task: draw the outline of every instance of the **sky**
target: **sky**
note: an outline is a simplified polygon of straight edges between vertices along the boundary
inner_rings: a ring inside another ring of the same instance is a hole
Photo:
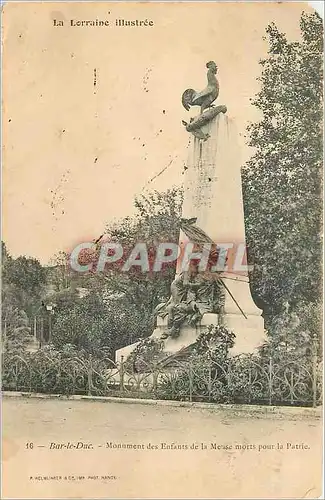
[[[311,11],[305,2],[233,3],[142,3],[14,3],[5,5],[3,15],[3,79],[3,225],[2,238],[11,254],[33,256],[46,264],[59,250],[68,251],[79,242],[92,240],[102,234],[108,222],[132,214],[134,197],[154,189],[161,191],[182,183],[182,171],[187,158],[189,135],[180,122],[196,115],[196,110],[188,112],[181,106],[181,95],[186,88],[203,89],[206,84],[206,61],[213,60],[217,62],[220,93],[216,104],[227,104],[228,114],[236,123],[242,164],[249,158],[250,150],[245,144],[245,130],[248,123],[260,117],[249,101],[259,89],[257,78],[260,73],[259,59],[266,56],[267,43],[263,38],[266,26],[273,20],[290,39],[299,39],[299,20],[302,10]],[[140,27],[115,27],[115,19],[153,20],[154,26]],[[110,21],[109,27],[71,27],[69,21],[102,19]],[[64,26],[54,26],[54,20],[63,22]]]

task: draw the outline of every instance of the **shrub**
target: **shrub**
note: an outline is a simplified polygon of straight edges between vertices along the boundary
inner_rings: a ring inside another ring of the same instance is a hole
[[[164,341],[156,338],[149,337],[140,341],[136,347],[128,357],[125,362],[124,365],[125,370],[129,372],[138,372],[147,371],[148,369],[152,369],[153,365],[159,361],[164,357],[163,352],[164,345]]]
[[[162,399],[177,399],[182,400],[187,399],[206,400],[218,402],[225,402],[228,400],[227,377],[229,362],[229,349],[234,346],[235,338],[235,334],[224,326],[218,325],[210,325],[207,329],[200,334],[193,347],[192,353],[184,363],[180,363],[174,367],[174,371],[166,374],[161,377],[161,382],[157,390],[157,396]]]

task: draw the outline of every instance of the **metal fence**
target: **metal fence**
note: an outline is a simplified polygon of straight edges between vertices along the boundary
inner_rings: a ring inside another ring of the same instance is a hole
[[[4,390],[35,392],[54,394],[82,394],[98,396],[110,396],[148,398],[188,401],[202,401],[220,403],[245,403],[252,404],[317,406],[320,402],[321,394],[322,370],[315,352],[299,360],[292,355],[281,355],[277,353],[264,357],[253,355],[242,355],[218,361],[199,358],[193,358],[183,361],[176,361],[164,366],[160,363],[148,363],[142,362],[140,367],[132,365],[126,360],[116,363],[108,358],[99,359],[90,357],[65,356],[59,353],[54,354],[39,352],[20,355],[4,353],[2,363],[2,381]]]

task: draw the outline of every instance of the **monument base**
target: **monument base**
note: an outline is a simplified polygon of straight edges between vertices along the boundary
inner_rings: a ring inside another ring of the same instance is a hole
[[[261,346],[265,340],[264,329],[264,320],[260,315],[248,314],[247,319],[243,316],[239,314],[226,314],[223,318],[223,325],[235,333],[236,337],[234,346],[230,351],[230,355],[235,356],[244,353],[251,353],[255,352],[257,348]],[[175,354],[185,348],[195,343],[200,334],[210,325],[219,325],[219,314],[207,313],[203,315],[200,323],[195,327],[186,324],[181,327],[180,334],[177,338],[168,337],[164,342],[164,348],[163,352],[168,355]],[[125,361],[140,342],[137,342],[116,350],[116,362],[120,362],[122,357]],[[167,318],[157,317],[157,326],[150,337],[158,339],[167,331]]]
[[[218,314],[207,313],[203,315],[203,316],[200,322],[197,326],[192,326],[185,323],[180,329],[180,333],[178,337],[174,338],[168,337],[164,342],[164,353],[169,355],[174,354],[178,352],[182,349],[191,345],[194,344],[201,333],[206,330],[207,326],[212,325],[218,325]],[[167,322],[167,317],[165,318],[157,317],[157,326],[152,335],[150,337],[159,339],[168,329]]]
[[[195,343],[201,332],[206,331],[207,326],[212,324],[217,326],[218,322],[218,314],[204,314],[199,325],[196,326],[186,325],[181,326],[179,336],[175,338],[168,337],[168,338],[164,340],[164,346],[163,353],[167,355],[172,355]],[[149,338],[159,339],[168,329],[167,322],[167,317],[164,318],[157,316],[157,325],[151,336]],[[115,356],[117,362],[121,361],[122,355],[124,360],[129,356],[139,343],[139,341],[117,350]]]

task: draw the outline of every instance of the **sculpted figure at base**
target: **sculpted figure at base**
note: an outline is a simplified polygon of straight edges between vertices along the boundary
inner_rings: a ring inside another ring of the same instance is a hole
[[[225,291],[218,281],[199,273],[197,266],[193,264],[188,270],[177,275],[171,285],[171,297],[167,302],[159,305],[156,309],[156,314],[162,317],[168,317],[168,331],[163,334],[161,338],[166,338],[170,336],[174,338],[179,336],[181,326],[185,323],[194,326],[199,323],[204,313],[218,313],[221,319],[223,313],[225,300]]]

